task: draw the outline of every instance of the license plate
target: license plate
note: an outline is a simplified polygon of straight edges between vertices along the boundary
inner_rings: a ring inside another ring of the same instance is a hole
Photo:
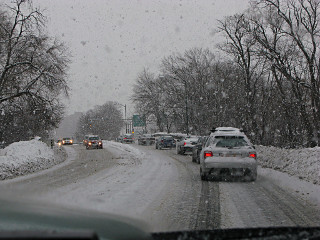
[[[225,154],[225,157],[236,157],[238,155],[236,154]]]

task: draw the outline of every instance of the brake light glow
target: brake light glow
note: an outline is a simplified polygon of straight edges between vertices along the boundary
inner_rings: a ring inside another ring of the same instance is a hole
[[[211,157],[213,157],[213,153],[210,151],[205,151],[204,154],[204,158]]]
[[[251,158],[255,158],[256,160],[256,153],[252,152],[250,153],[249,154],[250,159]]]
[[[188,143],[184,142],[184,146],[185,145]]]

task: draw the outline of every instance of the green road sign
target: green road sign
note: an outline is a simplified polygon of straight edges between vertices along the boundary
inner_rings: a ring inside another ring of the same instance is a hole
[[[139,116],[141,115],[133,115],[132,121],[133,123],[133,127],[145,127],[146,124],[145,123],[144,119]]]

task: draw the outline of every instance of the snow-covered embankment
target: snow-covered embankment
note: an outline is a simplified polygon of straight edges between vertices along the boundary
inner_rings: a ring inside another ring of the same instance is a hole
[[[285,149],[273,147],[257,146],[256,149],[258,154],[258,158],[259,164],[263,167],[267,168],[271,168],[275,170],[287,173],[292,176],[295,176],[301,179],[303,179],[312,183],[320,185],[320,147],[311,148],[293,149]]]
[[[35,139],[30,141],[24,141],[16,142],[3,149],[0,150],[0,180],[2,180],[24,175],[42,170],[47,169],[53,166],[62,162],[66,159],[66,153],[62,148],[58,149],[52,149],[42,142]]]

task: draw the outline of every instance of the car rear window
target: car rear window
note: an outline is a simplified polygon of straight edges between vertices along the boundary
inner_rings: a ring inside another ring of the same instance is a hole
[[[243,136],[216,136],[213,142],[213,145],[214,143],[216,147],[229,148],[240,147],[249,146],[248,142],[245,140]]]
[[[167,140],[173,140],[173,137],[169,136],[164,136],[163,138]]]

